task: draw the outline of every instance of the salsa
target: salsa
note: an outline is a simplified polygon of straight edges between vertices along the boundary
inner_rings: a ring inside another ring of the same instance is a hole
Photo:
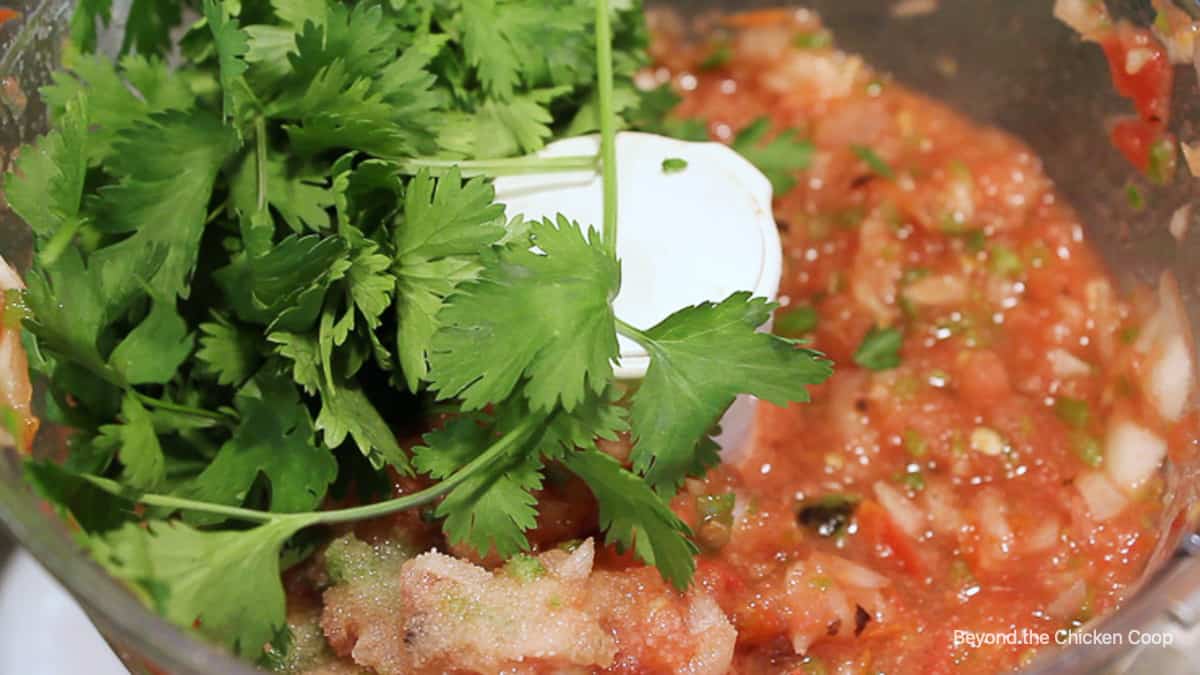
[[[651,15],[653,67],[640,74],[640,86],[670,85],[682,99],[671,115],[678,121],[702,121],[711,138],[726,142],[765,118],[775,134],[793,130],[812,141],[811,161],[774,205],[784,244],[785,272],[775,330],[805,339],[836,363],[834,377],[814,389],[813,403],[782,408],[761,403],[754,440],[701,480],[689,480],[671,506],[693,529],[702,548],[695,589],[680,595],[631,557],[594,543],[595,507],[575,482],[551,483],[541,495],[539,526],[531,538],[540,553],[518,564],[426,553],[394,569],[335,584],[317,563],[291,574],[293,623],[320,622],[335,664],[352,662],[382,673],[453,671],[667,673],[988,673],[1021,667],[1037,654],[1030,644],[970,645],[961,635],[1027,630],[1061,636],[1114,609],[1130,593],[1155,552],[1165,514],[1163,462],[1194,454],[1198,417],[1190,408],[1192,362],[1173,284],[1123,300],[1084,235],[1084,227],[1027,147],[1004,132],[974,124],[944,105],[906,89],[834,45],[815,16],[801,10],[734,16],[706,43],[687,42],[683,25],[674,15]],[[437,535],[412,518],[349,536],[375,561],[398,538],[423,551]],[[626,461],[627,443],[608,443],[603,449]]]

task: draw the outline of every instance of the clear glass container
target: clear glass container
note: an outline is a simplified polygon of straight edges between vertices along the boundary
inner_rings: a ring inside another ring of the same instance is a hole
[[[843,46],[917,90],[949,103],[976,120],[1005,128],[1025,140],[1044,161],[1048,172],[1088,225],[1088,234],[1122,285],[1154,284],[1165,270],[1178,278],[1195,335],[1200,335],[1200,236],[1177,243],[1165,227],[1174,208],[1193,200],[1198,182],[1181,169],[1173,182],[1149,195],[1149,208],[1134,212],[1128,205],[1123,188],[1133,171],[1107,141],[1105,120],[1130,108],[1113,90],[1101,49],[1082,42],[1051,16],[1050,0],[942,0],[935,13],[896,19],[884,0],[811,0],[802,4],[819,12]],[[164,622],[90,560],[59,521],[32,495],[22,478],[18,459],[11,454],[0,454],[0,522],[73,594],[133,672],[192,674],[255,672],[252,668]],[[1200,466],[1168,466],[1167,510],[1158,551],[1139,588],[1119,611],[1102,620],[1095,629],[1123,632],[1159,621],[1169,613],[1182,621],[1200,617],[1200,540],[1194,534]],[[71,3],[61,0],[29,0],[10,4],[22,17],[0,27],[0,79],[4,96],[0,96],[0,158],[45,129],[45,110],[35,93],[48,79],[65,36]],[[1093,672],[1119,659],[1126,647],[1087,646],[1050,650],[1029,668],[1029,672]],[[1172,125],[1183,139],[1200,139],[1200,94],[1191,68],[1178,68]],[[23,225],[7,213],[0,213],[0,254],[24,270],[30,261],[30,239]],[[682,0],[662,3],[685,13],[743,9],[781,3]],[[1108,2],[1114,12],[1148,24],[1153,15],[1149,1]],[[42,433],[38,453],[54,456],[53,433]],[[28,97],[12,96],[12,83]]]

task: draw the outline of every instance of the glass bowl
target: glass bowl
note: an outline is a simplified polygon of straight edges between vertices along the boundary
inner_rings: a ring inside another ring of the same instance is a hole
[[[1052,17],[1050,1],[993,0],[945,1],[933,13],[907,18],[892,17],[891,3],[880,0],[809,0],[802,5],[818,11],[844,47],[919,91],[946,102],[975,119],[1004,128],[1025,140],[1042,158],[1049,174],[1089,226],[1088,234],[1123,287],[1155,283],[1164,271],[1178,279],[1195,336],[1200,334],[1200,237],[1176,242],[1165,227],[1174,209],[1194,198],[1196,182],[1181,168],[1171,184],[1153,190],[1145,210],[1132,211],[1122,189],[1134,172],[1107,141],[1105,120],[1128,111],[1128,104],[1114,93],[1101,50],[1082,41]],[[187,675],[252,673],[256,670],[161,620],[89,559],[54,515],[37,500],[24,483],[17,456],[0,453],[0,523],[70,590],[121,658],[135,672]],[[1122,632],[1148,626],[1173,608],[1176,616],[1200,614],[1200,539],[1194,535],[1200,465],[1170,465],[1162,539],[1140,586],[1120,610],[1097,623],[1096,630]],[[22,17],[0,27],[0,75],[3,95],[0,99],[0,156],[36,137],[46,126],[45,111],[35,92],[48,79],[64,39],[72,2],[61,0],[30,0],[14,3]],[[1040,656],[1027,672],[1093,672],[1120,659],[1126,647],[1098,645],[1053,649]],[[1181,138],[1197,139],[1200,97],[1191,68],[1177,69],[1173,116]],[[26,270],[31,256],[28,232],[10,213],[0,213],[0,255]],[[679,0],[649,4],[671,6],[685,14],[778,5],[782,3]],[[1108,2],[1111,10],[1145,24],[1154,16],[1148,1]],[[44,432],[35,451],[49,457],[60,451],[50,439],[62,437]],[[129,4],[119,0],[113,4],[118,16]]]

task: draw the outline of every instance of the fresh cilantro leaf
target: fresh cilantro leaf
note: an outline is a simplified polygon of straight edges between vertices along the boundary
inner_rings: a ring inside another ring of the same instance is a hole
[[[903,333],[898,329],[873,327],[866,335],[853,356],[854,362],[861,367],[876,371],[889,370],[897,367],[901,364],[900,351],[903,341]]]
[[[49,461],[26,460],[24,468],[24,476],[38,495],[49,502],[67,520],[74,520],[87,534],[109,531],[120,527],[135,515],[135,504],[126,498],[115,496],[101,490],[69,469]]]
[[[463,37],[463,46],[470,64],[477,69],[480,80],[491,93],[501,100],[511,97],[519,82],[520,53],[499,28],[500,16],[495,0],[464,0],[462,5]]]
[[[486,91],[501,101],[509,99],[521,84],[534,87],[551,80],[558,82],[573,81],[579,75],[590,79],[593,65],[587,58],[591,53],[594,40],[591,28],[592,8],[577,2],[549,2],[529,0],[464,0],[462,7],[463,48],[470,65],[475,68]],[[559,48],[552,57],[546,52],[551,44]]]
[[[149,413],[133,394],[126,394],[121,406],[122,423],[106,425],[99,428],[99,436],[94,442],[97,446],[116,453],[124,467],[122,474],[122,482],[140,490],[153,491],[162,485],[166,478],[165,458]]]
[[[330,448],[338,448],[349,436],[359,449],[378,468],[387,463],[403,473],[409,473],[408,458],[395,439],[395,434],[367,397],[354,385],[336,377],[332,388],[323,375],[319,346],[313,336],[282,333],[271,333],[269,340],[276,345],[279,354],[292,362],[292,378],[309,394],[321,394],[322,408],[314,427],[322,432],[325,445]]]
[[[140,589],[167,619],[183,629],[193,630],[230,648],[236,655],[253,660],[262,657],[264,647],[285,624],[285,597],[281,579],[280,552],[282,545],[297,532],[303,521],[279,520],[248,530],[202,531],[176,521],[151,520],[144,525],[131,523],[110,533],[91,538],[92,552],[110,573]]]
[[[329,229],[331,223],[328,210],[334,203],[334,196],[327,186],[325,177],[314,173],[288,169],[282,156],[269,154],[266,164],[266,197],[268,205],[276,211],[293,232],[299,234],[307,232],[322,232]],[[257,159],[254,154],[247,153],[231,184],[230,202],[234,209],[243,214],[253,214],[257,209],[258,192],[257,179]]]
[[[81,220],[80,208],[88,163],[89,123],[86,98],[79,96],[73,100],[66,102],[55,127],[33,145],[22,149],[15,163],[14,170],[5,177],[4,193],[12,210],[26,222],[37,237],[50,237],[62,229],[73,231]]]
[[[602,392],[612,378],[612,361],[618,354],[611,301],[619,287],[619,265],[606,251],[595,229],[585,235],[580,226],[560,216],[556,224],[548,219],[531,227],[530,236],[539,253],[520,245],[511,245],[486,262],[477,280],[462,285],[437,316],[442,326],[434,338],[430,356],[431,387],[441,398],[462,397],[464,409],[472,410],[506,399],[523,378],[527,380],[525,392],[534,410],[548,411],[559,402],[569,412],[583,400],[587,391]]]
[[[121,61],[125,68],[121,70],[105,55],[80,53],[68,43],[62,55],[64,70],[52,74],[52,83],[39,90],[57,125],[69,106],[81,97],[85,99],[88,116],[88,141],[90,162],[94,164],[110,156],[121,133],[137,124],[145,122],[149,115],[167,110],[183,110],[191,107],[194,96],[175,78],[169,77],[166,65],[157,59],[129,56]]]
[[[814,147],[810,141],[798,139],[795,130],[786,130],[768,140],[767,136],[771,125],[767,117],[760,117],[739,132],[731,143],[732,148],[756,166],[769,180],[776,195],[781,195],[791,190],[796,182],[795,174],[808,167]]]
[[[773,305],[761,298],[752,298],[748,292],[738,292],[718,304],[704,303],[677,311],[652,328],[633,337],[651,355],[651,362],[642,385],[632,398],[632,417],[635,445],[631,456],[634,468],[659,490],[674,489],[695,465],[698,444],[739,394],[750,394],[780,405],[809,399],[808,386],[826,380],[832,371],[829,362],[813,351],[797,347],[793,341],[756,331],[769,317]]]
[[[320,27],[325,26],[328,0],[272,0],[270,4],[275,13],[284,23],[296,28],[301,28],[306,22],[311,22]]]
[[[504,206],[494,203],[494,190],[488,181],[478,178],[463,182],[457,169],[452,169],[447,175],[435,181],[427,171],[421,171],[410,181],[405,197],[403,219],[397,223],[394,236],[397,284],[396,297],[398,358],[409,390],[416,391],[418,383],[428,375],[428,353],[438,327],[437,318],[446,297],[461,283],[475,278],[480,267],[477,261],[478,253],[501,239],[505,232],[503,222]]]
[[[438,140],[439,145],[448,152],[482,159],[504,157],[535,152],[543,147],[552,134],[550,126],[554,119],[545,105],[565,93],[565,89],[557,88],[535,91],[516,96],[506,101],[487,100],[472,114],[447,115]]]
[[[185,497],[218,504],[241,505],[261,473],[270,483],[270,510],[277,512],[299,512],[311,510],[319,505],[337,473],[337,464],[329,449],[314,444],[314,428],[307,409],[302,405],[293,383],[260,374],[238,394],[237,404],[241,420],[231,439],[222,446],[210,464],[182,490]],[[211,523],[214,518],[197,518],[200,522]]]
[[[262,360],[259,351],[260,337],[254,332],[241,329],[219,315],[214,315],[214,321],[200,324],[199,348],[196,354],[200,373],[213,378],[221,385],[238,387],[248,379],[260,366]]]
[[[318,317],[327,290],[331,283],[343,277],[351,264],[348,258],[348,246],[342,238],[313,235],[299,236],[293,235],[286,238],[263,256],[254,260],[250,272],[252,298],[263,309],[261,315],[273,329],[300,331],[310,329]],[[232,288],[232,292],[244,292],[244,289]]]
[[[568,469],[585,481],[598,502],[601,527],[605,530],[607,542],[635,552],[639,559],[658,568],[664,578],[681,590],[689,585],[695,570],[695,555],[699,550],[692,541],[690,529],[669,509],[667,505],[641,478],[622,467],[613,457],[595,450],[585,450],[565,454],[562,461]]]
[[[397,279],[390,271],[394,260],[379,252],[379,246],[371,242],[366,242],[353,256],[345,278],[352,302],[366,322],[368,329],[373,330],[380,326],[382,314],[392,305],[392,296],[397,284]]]
[[[54,353],[107,378],[114,381],[118,378],[109,367],[97,344],[100,333],[108,321],[107,303],[97,283],[86,267],[77,249],[69,247],[53,264],[36,267],[27,278],[26,301],[33,315],[28,321],[28,326],[37,338],[39,347]]]
[[[153,300],[149,312],[141,323],[130,332],[114,349],[109,358],[110,365],[128,384],[162,384],[168,382],[190,354],[194,344],[194,336],[188,332],[188,326],[178,313],[173,298]]]
[[[237,20],[230,17],[230,3],[224,0],[205,0],[203,8],[204,14],[212,34],[219,65],[219,77],[223,98],[223,114],[226,119],[236,116],[237,110],[243,103],[248,90],[242,77],[247,68],[244,58],[249,48],[246,34],[239,28]]]
[[[106,25],[111,19],[111,10],[112,0],[80,0],[76,5],[70,21],[70,30],[71,42],[80,49],[86,52],[95,51],[97,44],[97,24]]]
[[[104,206],[104,230],[115,233],[134,232],[130,236],[93,254],[91,263],[99,267],[127,265],[127,260],[144,256],[148,249],[161,245],[166,257],[148,283],[151,291],[156,297],[188,296],[207,216],[207,207],[219,169],[236,147],[236,137],[216,118],[204,113],[166,112],[158,115],[123,132],[108,167],[121,182],[100,192]]]
[[[152,55],[165,53],[170,49],[172,40],[170,31],[182,23],[182,4],[176,0],[133,0],[127,17],[122,52],[136,51],[141,54]]]
[[[542,488],[541,463],[536,454],[525,450],[500,459],[484,469],[473,474],[448,494],[434,514],[444,519],[443,528],[452,544],[466,544],[483,556],[493,552],[504,557],[530,549],[524,532],[536,526],[536,500],[531,492]],[[483,426],[474,416],[464,416],[452,421],[444,428],[424,435],[424,445],[414,449],[414,464],[418,470],[436,479],[445,479],[486,450],[492,437],[491,427]]]

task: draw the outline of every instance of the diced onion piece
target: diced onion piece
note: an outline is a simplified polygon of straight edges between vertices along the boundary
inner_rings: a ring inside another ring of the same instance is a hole
[[[1093,0],[1056,0],[1053,9],[1053,16],[1061,21],[1085,38],[1089,38],[1093,36],[1110,22],[1104,2]]]
[[[939,275],[924,278],[910,284],[904,291],[904,296],[911,302],[920,306],[943,306],[959,304],[965,301],[968,295],[968,288],[963,278],[947,275]]]
[[[1186,312],[1179,293],[1178,284],[1170,274],[1164,274],[1160,280],[1158,291],[1158,308],[1145,323],[1142,334],[1134,346],[1147,356],[1148,362],[1140,381],[1142,389],[1160,415],[1167,421],[1176,421],[1182,417],[1191,399],[1195,381],[1195,365],[1191,347],[1192,341]]]
[[[970,448],[989,456],[998,456],[1004,452],[1006,445],[1004,439],[995,431],[989,428],[983,427],[978,427],[972,431],[970,438]]]
[[[1047,358],[1056,377],[1065,378],[1090,375],[1091,371],[1091,365],[1080,359],[1070,352],[1061,348],[1055,348],[1047,351]]]
[[[1097,471],[1091,471],[1077,477],[1074,482],[1076,487],[1084,501],[1092,518],[1097,521],[1105,521],[1119,514],[1128,505],[1128,499],[1112,482],[1104,473]]]
[[[1085,581],[1079,578],[1046,607],[1046,613],[1052,617],[1061,620],[1067,620],[1078,614],[1087,599],[1087,586]]]
[[[1154,58],[1155,52],[1147,48],[1135,48],[1127,51],[1124,66],[1125,70],[1128,75],[1135,75],[1148,63]]]
[[[1130,493],[1136,492],[1151,476],[1159,467],[1166,455],[1167,447],[1166,441],[1143,427],[1129,420],[1119,419],[1110,423],[1105,440],[1105,470],[1116,486]]]
[[[840,557],[815,554],[823,567],[838,581],[847,586],[860,589],[877,589],[885,587],[890,583],[888,578],[864,566]]]
[[[981,529],[1003,547],[1006,552],[1014,537],[1012,529],[1007,520],[1004,501],[998,492],[993,489],[989,489],[980,493],[976,500],[976,505]]]
[[[1168,230],[1177,242],[1181,243],[1185,239],[1190,228],[1192,211],[1191,204],[1186,204],[1174,210],[1168,225]],[[1200,161],[1200,157],[1197,157],[1197,161]],[[1189,161],[1189,169],[1191,169],[1191,165]]]
[[[1160,415],[1165,419],[1172,422],[1177,421],[1182,417],[1190,396],[1193,377],[1191,354],[1182,336],[1174,335],[1166,340],[1157,359],[1150,370],[1148,380],[1148,392]]]
[[[1171,63],[1184,64],[1191,60],[1195,44],[1196,26],[1188,13],[1175,5],[1173,0],[1153,0],[1157,15],[1150,27],[1167,49],[1167,54]]]
[[[891,16],[899,18],[907,18],[924,15],[934,12],[938,9],[938,0],[900,0],[892,5],[891,10]]]
[[[1048,517],[1035,525],[1019,539],[1019,543],[1024,553],[1039,553],[1050,549],[1059,541],[1060,527],[1058,520],[1053,517]]]
[[[1188,144],[1190,143],[1181,142],[1180,144],[1182,153],[1190,173],[1194,177],[1200,177],[1200,142]],[[1200,78],[1200,65],[1197,66],[1198,76]],[[1200,44],[1199,40],[1196,44]]]
[[[24,289],[24,285],[20,277],[14,269],[7,264],[3,257],[0,257],[0,290],[19,290]]]
[[[883,482],[876,482],[873,488],[878,500],[898,527],[911,537],[919,536],[924,527],[925,517],[919,508],[893,487]]]

